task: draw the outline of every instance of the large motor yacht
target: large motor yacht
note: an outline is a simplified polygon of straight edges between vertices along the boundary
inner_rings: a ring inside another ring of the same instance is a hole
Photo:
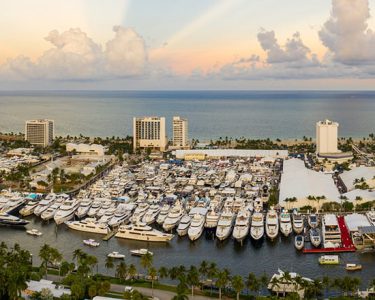
[[[107,201],[103,202],[101,207],[98,211],[96,215],[97,218],[102,218],[100,217],[104,216],[107,211],[107,210],[112,209],[115,207],[115,203],[111,200],[105,200]]]
[[[56,200],[56,195],[54,194],[48,194],[45,199],[40,200],[37,206],[34,210],[34,215],[39,216],[51,206]]]
[[[133,203],[123,203],[119,205],[118,206],[112,218],[109,220],[108,225],[112,227],[116,227],[124,223],[127,223],[129,220],[131,216],[131,214],[135,207],[135,204]]]
[[[291,218],[289,213],[284,211],[280,215],[280,230],[283,235],[287,237],[289,236],[292,231],[292,227]]]
[[[11,198],[3,205],[3,206],[0,212],[5,213],[12,214],[14,214],[18,213],[21,208],[26,204],[27,200],[28,199],[22,196],[16,196]]]
[[[375,211],[373,210],[369,211],[366,214],[366,216],[368,220],[372,226],[375,226]]]
[[[54,218],[55,214],[62,204],[63,203],[57,202],[55,202],[45,210],[42,212],[41,217],[42,220],[46,221],[51,219]]]
[[[75,199],[71,200],[66,200],[59,208],[56,212],[54,216],[54,219],[57,225],[61,224],[73,218],[75,212],[78,208],[80,204],[79,200]]]
[[[308,223],[311,228],[317,228],[319,225],[319,219],[317,215],[315,214],[310,214],[308,217]]]
[[[205,216],[198,213],[197,213],[193,215],[190,226],[188,230],[188,235],[190,240],[193,241],[199,239],[203,232],[205,220]]]
[[[336,216],[333,214],[327,214],[323,216],[322,223],[322,232],[323,244],[324,248],[336,248],[341,246],[341,232]]]
[[[80,205],[75,213],[75,214],[78,218],[82,218],[86,216],[87,215],[90,208],[92,204],[92,200],[87,198],[85,199],[83,199],[80,203]]]
[[[22,219],[19,218],[15,216],[5,213],[0,213],[0,225],[7,226],[17,226],[22,227],[28,224],[29,222],[29,221]]]
[[[118,231],[114,237],[121,238],[135,240],[151,242],[166,242],[170,241],[174,236],[171,234],[164,233],[153,228],[143,223],[139,223],[137,224],[121,225]]]
[[[238,242],[242,242],[248,235],[250,228],[250,217],[251,215],[249,210],[242,207],[241,211],[240,209],[236,218],[234,227],[233,232],[233,236]]]
[[[185,236],[188,232],[189,227],[191,223],[191,217],[187,214],[185,214],[182,218],[176,230],[179,236]]]
[[[180,203],[181,202],[177,202],[172,208],[169,212],[163,224],[163,229],[168,232],[173,230],[178,224],[184,214],[184,210]]]
[[[95,220],[97,219],[94,218],[86,218],[86,219],[79,221],[66,221],[65,224],[71,229],[86,232],[102,234],[107,234],[110,230],[107,224],[102,223]]]
[[[39,203],[39,199],[35,198],[36,199],[32,199],[21,209],[20,209],[19,213],[24,217],[28,216],[33,214],[34,210],[35,210]]]
[[[220,213],[217,211],[213,209],[209,211],[206,217],[205,226],[206,229],[214,229],[216,228],[220,217]]]
[[[161,209],[159,214],[156,220],[156,222],[160,225],[162,225],[167,217],[169,212],[171,208],[170,205],[166,204],[164,204]]]
[[[310,242],[311,242],[313,246],[318,247],[321,243],[321,239],[320,230],[317,228],[314,228],[310,229]]]
[[[145,214],[144,214],[142,218],[142,222],[147,224],[148,225],[153,224],[156,220],[159,213],[161,209],[159,205],[158,204],[155,204],[151,205]]]
[[[99,211],[102,205],[102,201],[98,200],[94,200],[87,214],[87,216],[91,217],[95,217]]]
[[[251,236],[255,241],[259,240],[263,237],[264,233],[264,217],[262,213],[257,211],[253,213],[251,220],[251,228],[250,232]]]
[[[279,220],[277,212],[273,209],[272,209],[268,211],[266,215],[266,235],[272,240],[273,240],[278,236],[279,228]]]
[[[304,228],[304,218],[301,214],[294,212],[292,215],[292,223],[293,229],[296,234],[301,234],[303,232]]]
[[[143,217],[146,213],[150,206],[148,203],[144,202],[140,203],[139,203],[130,219],[130,220],[132,223],[141,222]]]
[[[216,231],[216,237],[220,240],[224,240],[229,237],[232,231],[235,219],[235,215],[233,211],[229,208],[226,208],[222,213],[219,219]]]

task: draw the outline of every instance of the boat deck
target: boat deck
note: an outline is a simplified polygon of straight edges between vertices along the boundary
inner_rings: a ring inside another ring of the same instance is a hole
[[[338,216],[337,218],[341,233],[341,235],[342,247],[334,248],[321,248],[307,249],[303,249],[303,253],[337,253],[350,252],[354,252],[357,250],[354,246],[348,230],[345,223],[344,218],[343,216]]]

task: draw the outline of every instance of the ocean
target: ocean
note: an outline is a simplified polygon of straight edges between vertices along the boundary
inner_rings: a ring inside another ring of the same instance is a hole
[[[179,115],[189,119],[189,137],[205,141],[222,137],[234,137],[282,139],[309,137],[315,137],[315,123],[326,118],[340,122],[339,135],[347,137],[363,137],[375,131],[375,92],[357,91],[255,91],[26,91],[0,91],[0,132],[24,132],[24,120],[38,118],[47,118],[55,120],[55,131],[57,135],[113,136],[120,136],[132,135],[132,117],[137,116],[166,116],[168,136],[171,138],[172,116]]]

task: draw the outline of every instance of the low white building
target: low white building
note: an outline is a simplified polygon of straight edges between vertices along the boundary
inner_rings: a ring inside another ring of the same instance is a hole
[[[188,156],[203,156],[207,158],[232,157],[260,157],[285,158],[289,155],[287,150],[262,150],[240,149],[193,149],[191,150],[176,150],[175,155],[177,159],[184,159]]]
[[[36,292],[40,292],[44,289],[46,289],[50,290],[54,298],[58,298],[65,294],[70,295],[71,293],[70,289],[67,289],[62,286],[57,286],[53,281],[42,279],[40,281],[36,281],[30,280],[32,281],[27,282],[27,288],[24,292],[25,295],[30,295]]]
[[[82,144],[67,143],[66,146],[66,151],[68,152],[72,152],[74,151],[80,154],[92,155],[103,156],[105,151],[103,146],[102,145],[94,144],[86,144],[80,143]]]

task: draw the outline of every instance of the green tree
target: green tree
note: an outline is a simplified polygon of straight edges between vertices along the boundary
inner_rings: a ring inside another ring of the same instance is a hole
[[[114,267],[114,261],[112,257],[108,257],[106,258],[105,267],[107,269],[113,269]]]
[[[229,271],[225,270],[224,270],[217,272],[217,278],[216,283],[215,283],[219,290],[219,299],[223,298],[222,297],[222,289],[226,287],[230,279],[229,274],[230,276]]]
[[[194,266],[191,266],[188,271],[187,276],[187,284],[190,285],[191,289],[191,294],[193,298],[194,296],[194,288],[199,285],[199,273],[198,269]]]
[[[244,283],[242,277],[238,275],[234,275],[231,280],[231,284],[236,293],[236,299],[239,300],[239,296],[244,287]]]
[[[116,277],[120,278],[121,280],[125,281],[128,275],[128,270],[127,266],[125,262],[120,262],[120,263],[116,268]]]

